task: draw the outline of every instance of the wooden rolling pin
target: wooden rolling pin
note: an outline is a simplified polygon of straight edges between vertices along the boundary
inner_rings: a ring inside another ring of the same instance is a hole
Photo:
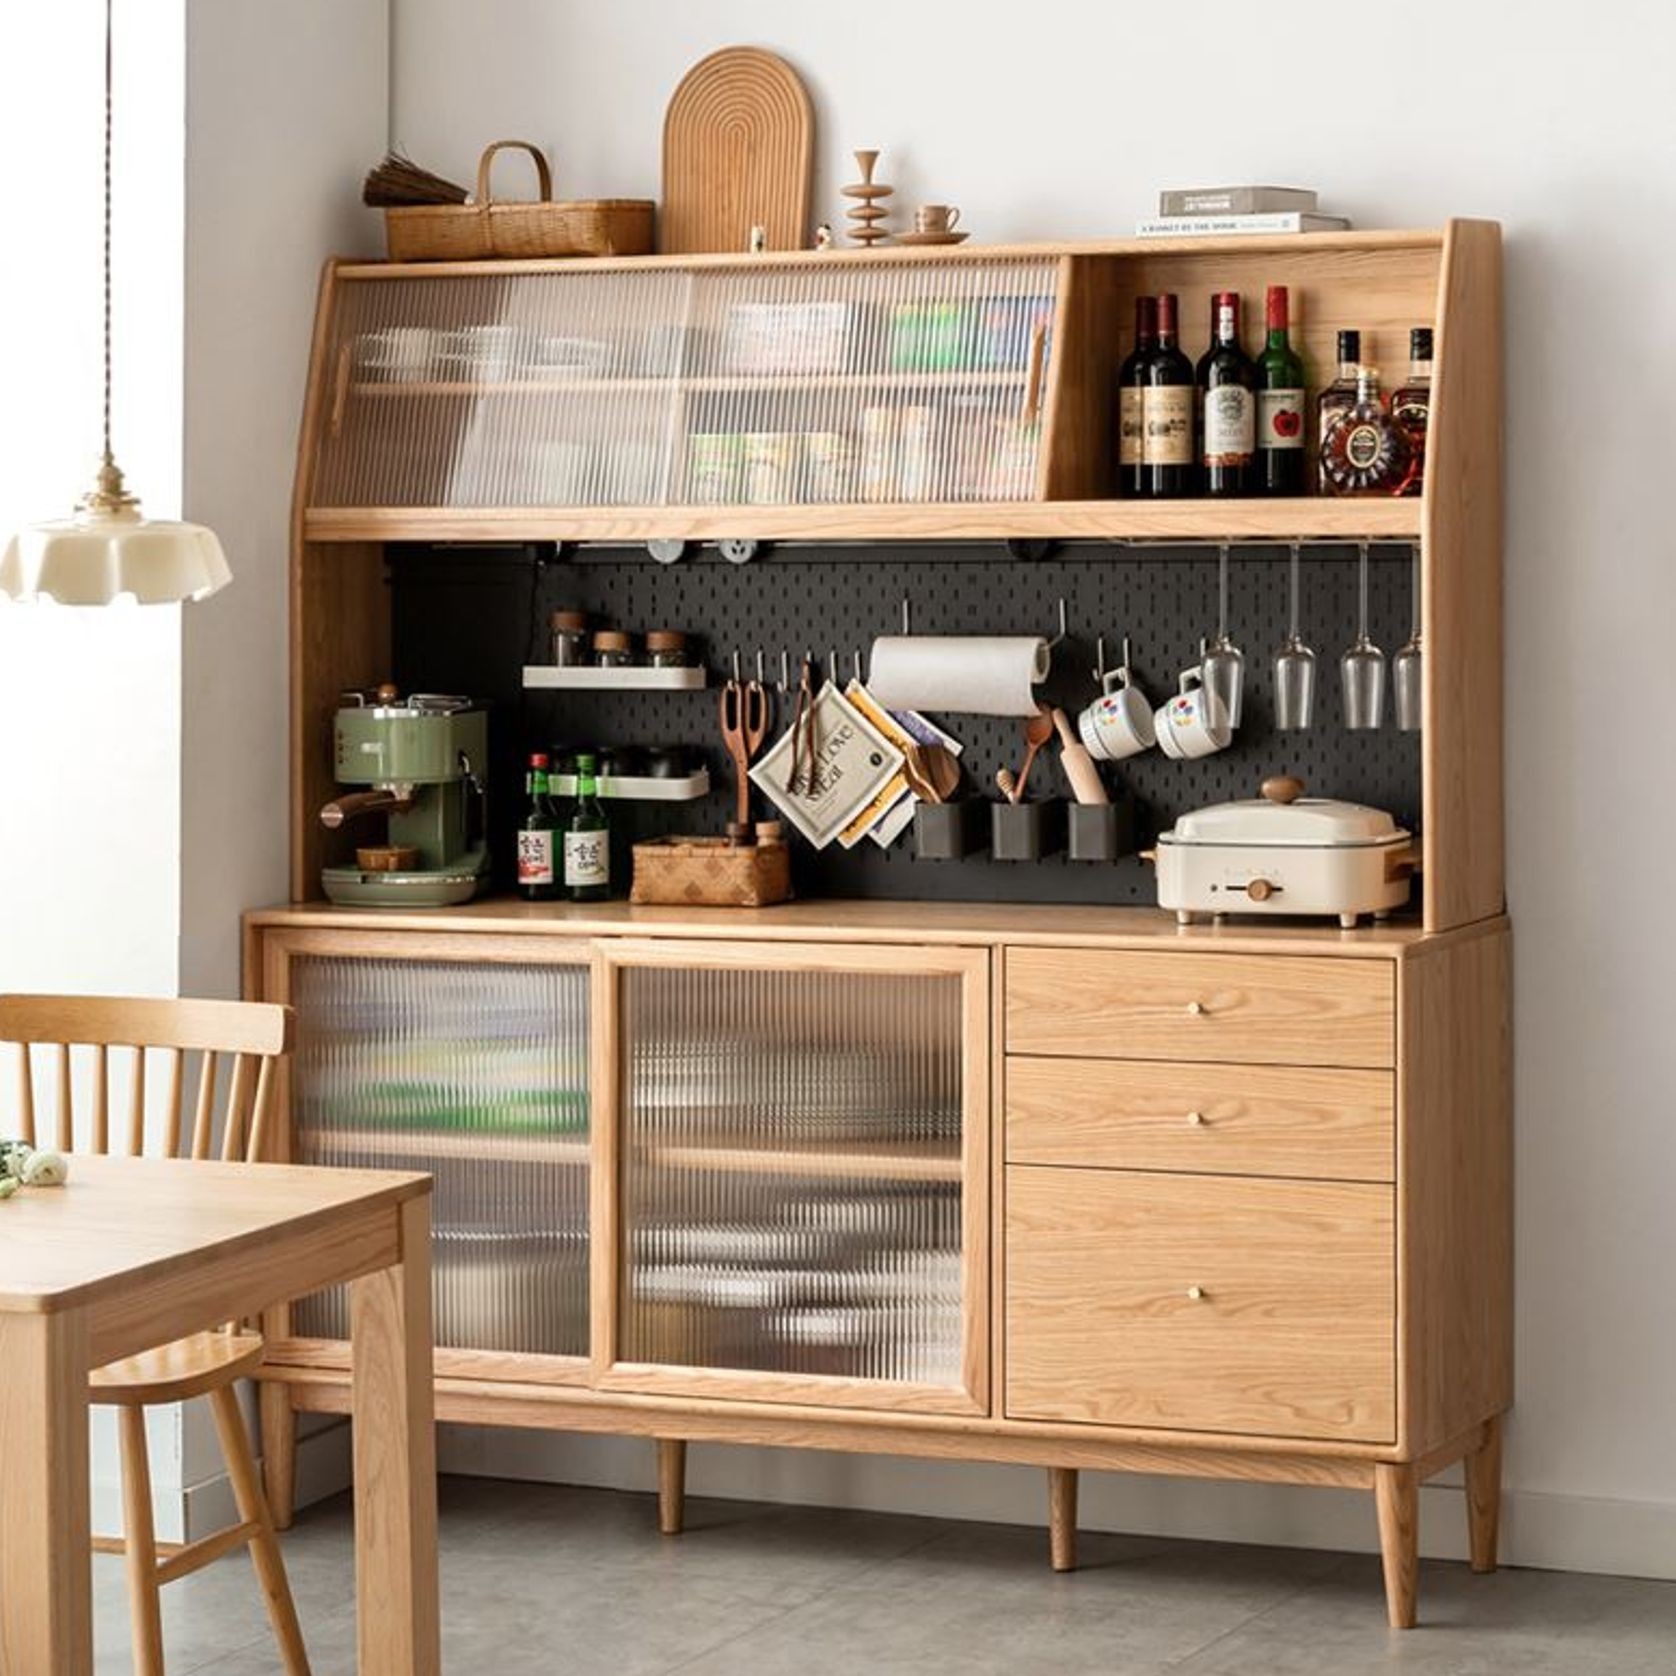
[[[1081,805],[1108,805],[1110,800],[1091,755],[1081,742],[1064,710],[1056,708],[1051,713],[1060,738],[1060,761],[1077,801]]]

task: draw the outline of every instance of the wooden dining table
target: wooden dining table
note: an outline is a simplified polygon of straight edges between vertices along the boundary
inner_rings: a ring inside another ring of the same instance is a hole
[[[440,1670],[429,1250],[430,1178],[423,1174],[165,1159],[77,1156],[64,1187],[26,1189],[0,1204],[0,1676],[84,1676],[92,1670],[89,1372],[97,1366],[338,1283],[350,1284],[358,1661],[361,1676],[436,1676]]]

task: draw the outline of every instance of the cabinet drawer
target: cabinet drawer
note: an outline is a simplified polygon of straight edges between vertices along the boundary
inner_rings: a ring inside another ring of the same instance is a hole
[[[1005,1068],[1006,1158],[1010,1163],[1388,1182],[1394,1179],[1393,1075],[1386,1071],[1009,1056]]]
[[[1007,1170],[1006,1407],[1010,1418],[1377,1442],[1395,1438],[1393,1191],[1383,1186],[1010,1166]]]
[[[1005,963],[1007,1047],[1014,1052],[1100,1057],[1388,1068],[1394,1064],[1393,968],[1387,961],[1283,956],[1010,948]]]

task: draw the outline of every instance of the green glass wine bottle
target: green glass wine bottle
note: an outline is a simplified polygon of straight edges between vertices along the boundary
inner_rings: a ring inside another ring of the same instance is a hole
[[[1257,491],[1263,495],[1294,496],[1304,493],[1307,469],[1305,429],[1305,376],[1303,363],[1289,342],[1289,294],[1286,286],[1270,285],[1266,297],[1266,343],[1257,360],[1257,433],[1258,455]]]

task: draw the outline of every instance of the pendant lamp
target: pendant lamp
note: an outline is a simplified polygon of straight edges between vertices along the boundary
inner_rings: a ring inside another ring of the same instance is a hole
[[[113,105],[112,0],[105,0],[103,280],[103,451],[95,482],[69,518],[25,527],[12,536],[0,557],[0,593],[20,600],[45,596],[66,605],[104,605],[126,593],[143,605],[203,599],[232,580],[219,540],[211,530],[195,524],[143,518],[137,498],[129,492],[111,450],[112,372],[112,113]]]

